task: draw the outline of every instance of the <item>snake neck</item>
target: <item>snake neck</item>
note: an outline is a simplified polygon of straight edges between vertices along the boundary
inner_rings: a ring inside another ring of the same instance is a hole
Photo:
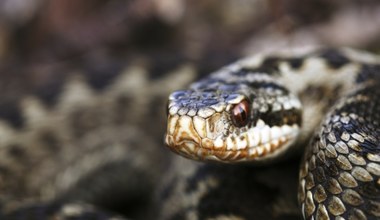
[[[357,52],[344,49],[340,50],[325,49],[320,50],[293,52],[289,54],[276,53],[276,56],[262,55],[247,58],[225,67],[206,78],[192,84],[189,89],[175,92],[169,97],[168,114],[168,124],[166,142],[170,149],[186,157],[197,160],[214,160],[222,162],[263,161],[272,160],[287,152],[297,151],[295,146],[302,146],[310,137],[328,110],[335,101],[344,95],[355,90],[368,81],[368,71],[364,74],[361,70],[371,64],[371,60],[365,60],[369,65],[363,65],[364,60],[358,60]]]

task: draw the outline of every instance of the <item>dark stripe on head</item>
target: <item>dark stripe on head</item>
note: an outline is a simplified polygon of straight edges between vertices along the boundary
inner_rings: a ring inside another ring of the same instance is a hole
[[[193,84],[192,83],[192,88],[196,90],[203,90],[206,92],[207,90],[214,91],[221,85],[223,84],[227,84],[227,82],[223,79],[219,78],[207,77],[209,78],[204,78],[204,79]]]
[[[301,125],[302,119],[300,110],[296,109],[291,109],[287,110],[283,110],[279,111],[272,112],[274,111],[269,111],[266,113],[261,113],[260,118],[265,121],[264,122],[270,126],[274,126],[291,125],[296,124]]]
[[[240,71],[235,73],[235,74],[239,76],[241,75],[245,75],[248,73],[266,73],[271,75],[274,74],[278,73],[279,69],[278,68],[278,63],[283,59],[276,57],[267,57],[261,64],[261,65],[255,68],[243,67]]]
[[[350,60],[346,57],[339,51],[334,49],[329,49],[322,51],[319,56],[325,59],[330,67],[336,69],[337,69],[350,62]]]
[[[256,81],[248,84],[251,88],[256,89],[269,89],[278,90],[282,92],[282,94],[289,94],[289,91],[284,87],[274,82],[266,82],[260,81]]]

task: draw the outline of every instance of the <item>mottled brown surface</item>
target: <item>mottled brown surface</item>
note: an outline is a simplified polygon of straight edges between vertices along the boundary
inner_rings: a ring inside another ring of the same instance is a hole
[[[245,54],[307,44],[345,45],[379,51],[379,3],[375,1],[333,1],[320,0],[307,3],[301,0],[273,1],[224,1],[211,0],[203,1],[133,0],[126,2],[118,0],[68,2],[64,0],[39,0],[21,1],[5,0],[0,2],[0,119],[10,130],[23,135],[15,137],[9,134],[9,130],[1,131],[0,169],[0,201],[2,208],[8,210],[17,209],[20,205],[60,198],[65,201],[77,198],[96,204],[120,213],[142,219],[154,212],[144,208],[150,205],[152,188],[161,179],[170,155],[163,147],[163,133],[165,129],[164,109],[167,95],[170,91],[183,87],[198,76],[194,71],[203,75]],[[62,94],[70,90],[63,85],[77,76],[97,99],[79,102],[70,109],[63,110],[59,104]],[[108,95],[101,101],[100,96],[114,90],[112,86],[124,70],[134,79],[124,88],[119,90],[119,95]],[[296,215],[294,199],[290,208],[282,201],[271,210],[262,210],[259,217],[275,210],[287,213],[289,219]],[[118,164],[98,164],[98,160],[88,162],[85,158],[103,158],[112,152],[123,161]],[[137,163],[127,155],[111,149],[136,149],[136,154],[141,156]],[[43,116],[32,125],[25,119],[39,116],[25,116],[25,109],[31,109],[32,114],[40,112]],[[136,177],[132,183],[122,178],[110,184],[112,176],[128,176],[132,172]],[[123,186],[121,191],[108,194],[108,188],[114,188],[113,184]],[[119,195],[132,192],[132,197],[124,196],[128,201],[116,199]],[[60,176],[70,179],[70,184],[60,183]],[[82,174],[83,179],[72,180],[77,175],[73,170]],[[266,180],[260,186],[266,189],[271,182]],[[135,192],[146,194],[141,202]],[[106,185],[107,190],[97,186],[93,181]],[[45,120],[46,124],[39,128],[33,127]],[[99,171],[108,177],[97,179]],[[72,168],[78,163],[87,169]],[[259,175],[254,180],[260,182],[265,178]],[[283,193],[289,193],[280,186]],[[259,195],[257,202],[262,205]],[[60,130],[67,125],[67,130]],[[287,185],[287,180],[280,184]]]

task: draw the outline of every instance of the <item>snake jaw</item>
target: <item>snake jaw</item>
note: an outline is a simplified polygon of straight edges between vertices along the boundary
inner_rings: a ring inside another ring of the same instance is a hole
[[[217,161],[228,163],[265,160],[269,158],[274,157],[281,153],[285,152],[298,135],[299,127],[297,124],[289,125],[275,126],[269,127],[263,120],[258,120],[255,126],[251,128],[246,127],[240,130],[232,127],[228,121],[228,114],[224,112],[222,113],[217,113],[205,119],[198,116],[191,117],[187,115],[168,115],[168,126],[165,141],[167,146],[173,151],[185,157],[197,160]]]
[[[168,115],[168,124],[166,136],[165,140],[166,144],[169,148],[175,152],[187,157],[194,159],[201,160],[197,155],[204,157],[199,152],[203,151],[200,149],[214,150],[214,140],[228,132],[229,127],[227,123],[223,123],[225,120],[225,114],[220,113],[216,113],[207,118],[203,118],[199,116],[195,116],[191,117],[187,115]]]
[[[233,163],[243,161],[265,161],[270,158],[274,158],[287,150],[298,134],[301,119],[300,104],[299,100],[281,85],[271,86],[273,82],[256,74],[233,76],[229,78],[221,77],[207,78],[190,86],[190,89],[175,91],[169,96],[168,109],[168,126],[165,141],[167,146],[173,151],[185,157],[197,160],[206,160]],[[263,87],[253,88],[256,80],[266,80]]]

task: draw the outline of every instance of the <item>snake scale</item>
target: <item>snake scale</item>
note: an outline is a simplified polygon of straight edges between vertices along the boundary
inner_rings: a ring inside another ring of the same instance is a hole
[[[378,219],[380,215],[379,120],[378,85],[379,59],[376,55],[349,49],[304,49],[304,50],[255,55],[232,64],[191,85],[190,89],[172,93],[169,99],[167,136],[165,140],[172,150],[192,159],[214,161],[210,163],[201,163],[168,153],[162,139],[165,128],[165,105],[168,93],[187,85],[197,77],[193,68],[187,65],[176,65],[164,74],[146,68],[142,60],[128,61],[94,56],[68,66],[63,65],[28,68],[33,77],[26,74],[4,74],[1,80],[2,92],[0,103],[0,219],[15,220],[60,220],[183,219],[217,219],[221,220],[264,219],[302,219],[302,213],[305,219]],[[298,154],[305,151],[300,172]],[[299,208],[297,204],[297,184],[299,188]]]
[[[380,219],[380,107],[380,65],[378,57],[348,49],[320,49],[306,52],[278,53],[267,56],[253,56],[225,67],[205,78],[192,84],[187,90],[178,90],[170,95],[168,105],[168,125],[165,141],[171,150],[185,157],[196,160],[235,164],[242,163],[246,166],[250,164],[268,165],[301,149],[305,151],[300,170],[299,179],[298,199],[304,219]],[[229,213],[231,219],[263,219],[258,213],[251,215],[241,208],[236,214],[224,207],[233,207],[233,203],[227,198],[218,197],[229,205],[218,207]],[[214,177],[214,180],[208,181],[210,190],[216,185],[223,189],[224,185],[217,184],[223,180]],[[231,174],[225,167],[225,174],[232,178],[242,178],[237,172]],[[240,206],[251,205],[241,198]],[[201,215],[200,209],[194,211],[193,215]],[[213,201],[209,201],[209,209],[217,207],[212,205]]]

